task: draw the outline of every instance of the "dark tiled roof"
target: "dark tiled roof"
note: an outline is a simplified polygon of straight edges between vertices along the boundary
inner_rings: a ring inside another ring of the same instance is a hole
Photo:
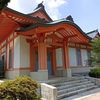
[[[93,38],[98,34],[99,34],[99,33],[98,29],[85,33],[90,37]]]
[[[24,17],[29,18],[33,20],[40,21],[38,22],[46,23],[47,21],[42,19],[30,16],[26,14],[21,13],[17,11],[11,9],[7,7],[5,7],[4,10],[11,12],[17,15],[19,15]]]
[[[28,31],[37,27],[46,27],[55,26],[61,24],[69,24],[73,26],[79,30],[81,34],[91,40],[91,37],[90,37],[84,33],[78,25],[71,21],[66,19],[60,19],[62,20],[57,20],[52,22],[46,23],[37,23],[30,26],[24,29],[20,30],[16,30],[16,32],[23,32]]]

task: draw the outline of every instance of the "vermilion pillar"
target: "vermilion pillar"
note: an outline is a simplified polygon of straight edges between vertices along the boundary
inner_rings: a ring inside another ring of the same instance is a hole
[[[53,71],[53,75],[56,69],[56,53],[55,48],[52,52],[52,59]]]
[[[31,43],[30,44],[30,70],[31,72],[35,71],[35,49],[33,47]]]
[[[64,61],[65,69],[69,69],[70,67],[69,61],[69,57],[68,46],[66,41],[65,40],[63,44],[64,56]]]
[[[40,36],[38,46],[38,60],[39,70],[47,70],[47,53],[46,44],[43,39],[43,36]]]

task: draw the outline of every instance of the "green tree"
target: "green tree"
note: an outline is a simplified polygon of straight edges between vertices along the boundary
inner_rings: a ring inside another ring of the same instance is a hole
[[[95,65],[100,66],[100,38],[97,39],[92,41],[91,46],[92,44],[92,54],[90,59],[88,59],[88,63],[90,63],[90,65],[94,66]]]
[[[11,1],[9,0],[0,0],[0,13],[3,9],[3,8],[7,6],[7,4]]]
[[[39,87],[38,83],[34,80],[27,76],[21,76],[19,77],[18,77],[13,80],[8,80],[4,82],[0,85],[0,100],[40,100],[40,98],[37,94],[37,88]]]

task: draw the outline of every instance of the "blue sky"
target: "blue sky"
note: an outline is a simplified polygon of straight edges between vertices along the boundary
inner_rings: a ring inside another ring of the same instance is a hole
[[[12,0],[11,1],[8,6],[9,7],[20,12],[27,14],[27,13],[31,13],[37,5],[38,3],[42,3],[40,2],[43,1],[45,2],[43,3],[47,12],[51,17],[54,21],[55,20],[67,17],[68,15],[72,15],[73,18],[75,23],[85,32],[87,32],[97,29],[99,29],[100,31],[99,27],[100,29],[100,10],[99,12],[100,6],[100,0]]]

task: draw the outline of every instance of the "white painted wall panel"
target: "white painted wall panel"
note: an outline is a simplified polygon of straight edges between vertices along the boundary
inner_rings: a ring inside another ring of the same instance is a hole
[[[18,37],[14,39],[14,68],[19,68],[20,66],[20,36],[18,36]]]
[[[14,46],[13,45],[13,41],[10,42],[10,47]]]
[[[76,59],[76,49],[74,48],[69,48],[69,56],[70,62],[70,66],[77,66]]]
[[[20,42],[20,67],[23,68],[29,68],[30,66],[30,47],[29,43],[26,42],[26,38],[27,38],[29,37],[21,36],[20,39],[21,37]]]
[[[61,66],[59,67],[63,66],[62,59],[62,48],[58,48],[60,49],[56,49],[56,59],[57,65],[58,67]]]
[[[81,51],[82,59],[82,66],[86,66],[87,55],[87,51],[82,49]]]

